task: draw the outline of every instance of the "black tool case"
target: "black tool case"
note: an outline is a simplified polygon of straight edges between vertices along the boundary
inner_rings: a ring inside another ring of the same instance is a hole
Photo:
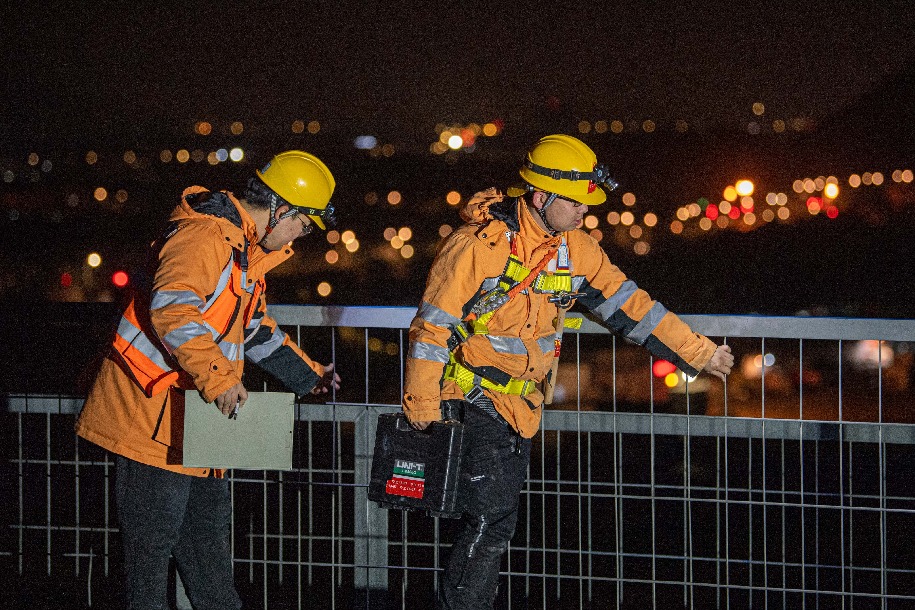
[[[413,429],[401,413],[379,415],[368,495],[369,499],[378,503],[382,508],[424,511],[432,516],[458,518],[462,515],[459,498],[460,468],[463,448],[463,425],[459,422],[433,422],[424,432]]]

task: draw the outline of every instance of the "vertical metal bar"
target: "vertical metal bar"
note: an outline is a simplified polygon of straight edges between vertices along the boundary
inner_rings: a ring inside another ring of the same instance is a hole
[[[578,385],[578,407],[576,416],[577,422],[576,444],[577,454],[577,466],[576,471],[578,475],[577,491],[578,525],[578,567],[579,603],[583,606],[584,594],[583,541],[582,537],[583,533],[582,486],[581,474],[582,472],[582,455],[581,448],[582,440],[581,417],[581,386],[580,381],[581,375],[580,342],[576,340],[576,365]]]
[[[302,496],[301,473],[297,469],[296,476],[296,567],[297,600],[299,609],[303,606],[303,555],[302,508]],[[302,426],[301,415],[302,405],[295,401],[294,406],[295,418],[293,423],[294,429],[296,428],[300,431]],[[302,342],[302,324],[296,325],[296,342],[301,348]],[[310,561],[307,569],[311,570]],[[299,450],[304,450],[300,445]]]
[[[881,607],[887,609],[887,571],[886,567],[887,561],[887,524],[886,469],[885,454],[886,448],[883,438],[883,428],[882,377],[883,369],[882,348],[878,352],[878,464],[880,472],[879,500],[880,508],[880,560],[881,582],[880,588],[881,596]]]
[[[296,571],[297,579],[297,595],[298,607],[303,607],[303,553],[302,510],[302,487],[300,484],[296,486],[296,512],[296,537],[297,567]],[[296,422],[301,426],[300,413],[297,413]],[[297,404],[295,410],[300,411],[302,407]],[[300,475],[297,473],[298,480],[301,481]],[[309,571],[311,568],[309,561]]]
[[[820,511],[821,508],[819,486],[819,440],[814,440],[814,462],[815,470],[814,474],[815,492],[815,522],[814,526],[815,536],[815,578],[814,589],[816,592],[815,598],[816,602],[815,608],[819,609],[820,603]]]
[[[277,504],[278,516],[278,583],[281,586],[283,582],[284,564],[283,558],[284,536],[285,531],[284,526],[284,473],[281,471],[277,472],[278,479],[277,483],[278,487],[278,500]]]
[[[307,423],[308,453],[308,504],[309,508],[308,513],[308,582],[309,586],[314,586],[314,536],[315,532],[314,523],[314,511],[310,508],[314,506],[314,439],[313,424],[310,419]]]
[[[546,450],[545,443],[545,431],[540,434],[541,440],[541,518],[541,543],[542,547],[541,552],[542,569],[543,575],[541,579],[542,599],[543,607],[545,608],[547,596],[546,577],[546,549],[547,545],[546,524],[546,485],[545,454]]]
[[[854,507],[854,495],[853,486],[854,482],[853,453],[854,442],[849,441],[848,490],[849,501],[848,520],[848,558],[849,603],[852,609],[854,606],[854,566],[853,545],[854,531],[853,527]]]
[[[654,400],[652,373],[653,357],[650,357],[648,370],[649,380],[650,414],[650,486],[651,508],[651,540],[652,604],[653,609],[657,609],[657,568],[656,563],[657,557],[656,534],[656,500],[655,477],[655,440],[654,427],[655,423],[654,410],[655,405]]]
[[[748,535],[748,582],[749,588],[748,592],[749,598],[748,608],[753,608],[753,502],[752,489],[753,485],[752,474],[753,451],[752,438],[748,436],[747,442],[748,450],[748,474],[747,487],[748,525],[747,529]]]
[[[18,572],[21,577],[23,573],[24,549],[24,487],[25,475],[24,471],[23,436],[23,413],[17,413],[18,440],[18,525],[17,529],[18,537]]]
[[[691,464],[692,460],[691,451],[692,438],[691,433],[691,419],[689,402],[689,398],[687,394],[687,493],[689,517],[688,521],[689,529],[689,592],[690,608],[693,608],[695,603],[695,575],[693,533],[693,515],[692,508],[693,504],[691,495],[692,475]]]
[[[103,538],[104,554],[104,573],[106,577],[109,575],[109,547],[111,526],[110,523],[110,505],[109,501],[110,493],[110,477],[109,468],[112,463],[106,455],[103,462],[104,482],[104,534]]]
[[[845,595],[846,591],[845,574],[845,529],[844,518],[845,512],[844,497],[845,491],[844,478],[845,474],[844,463],[844,433],[843,400],[842,360],[843,344],[841,338],[838,343],[839,352],[838,356],[839,418],[839,456],[839,517],[841,578],[842,607],[845,608]]]
[[[268,505],[268,499],[267,472],[262,470],[262,509],[263,513],[262,524],[262,555],[263,563],[262,572],[263,602],[264,608],[268,608],[268,546],[267,542],[268,536],[268,521],[267,517]]]
[[[80,572],[80,527],[81,523],[80,516],[80,474],[79,443],[75,440],[74,447],[74,514],[75,520],[74,543],[75,554],[74,565],[75,576],[79,578]]]
[[[556,510],[554,530],[555,534],[556,554],[556,588],[555,592],[556,600],[558,603],[560,593],[561,583],[561,551],[562,547],[561,532],[561,471],[560,454],[561,456],[561,432],[556,430],[556,445],[555,466],[556,470],[555,501]]]
[[[46,439],[46,456],[45,463],[46,485],[46,528],[45,532],[46,536],[46,552],[47,574],[50,575],[52,566],[51,555],[51,488],[52,490],[51,480],[51,413],[45,413]]]
[[[593,456],[590,430],[586,435],[587,443],[587,455],[588,455],[587,468],[587,556],[588,563],[587,570],[587,580],[588,588],[587,593],[588,605],[593,604],[593,590],[592,586],[593,574],[593,522],[592,518],[593,512],[593,490],[592,483],[593,479],[592,474],[592,454]],[[582,600],[582,606],[586,605]]]
[[[781,456],[781,546],[782,588],[783,610],[787,610],[787,579],[786,568],[787,564],[786,547],[786,475],[785,452],[785,441],[783,437],[780,442]]]
[[[799,339],[799,441],[800,479],[799,483],[800,489],[800,520],[801,528],[800,541],[801,549],[800,554],[801,586],[801,606],[802,610],[806,609],[806,541],[805,498],[806,494],[805,481],[804,425],[803,408],[803,389],[804,385],[803,364],[803,339]]]
[[[767,490],[767,478],[766,415],[765,411],[766,403],[766,391],[765,382],[767,365],[766,360],[765,337],[761,341],[762,362],[761,375],[762,382],[761,395],[761,428],[762,436],[761,440],[762,480],[762,496],[761,509],[763,516],[762,536],[763,548],[762,552],[763,566],[763,591],[764,607],[768,609],[768,555]]]
[[[334,593],[334,581],[342,582],[342,568],[337,567],[337,559],[343,555],[335,544],[338,530],[334,518],[336,514],[342,517],[343,510],[342,489],[340,482],[341,447],[342,443],[340,439],[340,425],[337,421],[337,410],[333,409],[333,414],[331,423],[334,442],[333,453],[333,462],[331,466],[334,488],[331,492],[330,537],[330,555],[331,559],[330,578],[327,583],[330,588],[330,608],[337,608],[337,597]],[[336,369],[337,363],[337,336],[332,325],[330,331],[330,357]],[[337,402],[337,391],[331,383],[330,392],[331,403]],[[366,362],[365,369],[366,384],[368,384],[369,372],[368,362]]]
[[[616,517],[615,537],[616,561],[616,602],[617,608],[621,604],[624,592],[624,561],[623,557],[624,551],[623,523],[624,517],[623,510],[624,506],[622,494],[624,489],[623,466],[623,436],[618,430],[617,426],[618,422],[616,356],[616,338],[614,334],[611,341],[612,355],[612,380],[613,436],[616,443],[616,449],[614,453],[614,486]]]
[[[721,468],[722,464],[721,453],[721,436],[716,436],[716,455],[715,510],[716,514],[715,523],[716,534],[715,551],[715,567],[716,571],[715,578],[715,584],[716,608],[721,606],[721,528],[722,524],[721,513]]]
[[[724,395],[723,399],[724,423],[724,493],[725,511],[724,515],[725,523],[724,527],[725,537],[725,607],[730,608],[730,565],[729,544],[730,538],[729,515],[730,498],[729,487],[729,472],[728,461],[729,441],[728,392],[728,381],[726,376],[724,383]],[[723,337],[723,344],[727,345],[727,337]]]
[[[338,561],[335,561],[337,577],[337,586],[342,588],[343,580],[343,569],[342,565],[343,553],[343,525],[344,487],[341,483],[340,479],[343,461],[342,456],[342,425],[335,423],[337,440],[337,465],[334,470],[335,484],[335,492],[340,509],[335,511],[334,515],[336,519],[336,528],[334,533],[336,540],[336,557]]]

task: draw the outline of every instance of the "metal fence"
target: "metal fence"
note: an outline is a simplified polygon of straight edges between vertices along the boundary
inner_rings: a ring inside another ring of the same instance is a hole
[[[611,335],[589,320],[564,342],[556,407],[546,411],[534,447],[516,535],[504,563],[497,608],[655,607],[915,608],[915,487],[911,475],[915,461],[915,407],[911,406],[915,321],[734,316],[684,316],[695,330],[731,344],[739,363],[727,383],[673,376],[641,349]],[[415,310],[406,308],[277,306],[270,311],[311,354],[336,361],[345,383],[327,404],[298,404],[293,471],[287,472],[236,472],[230,477],[234,507],[233,540],[239,589],[248,608],[429,608],[456,522],[377,508],[366,497],[377,414],[399,409],[407,328]],[[0,594],[4,607],[118,607],[118,541],[112,494],[113,460],[100,449],[75,437],[71,429],[82,398],[44,394],[39,386],[8,394],[0,418],[3,453],[0,565],[12,582]],[[247,386],[276,390],[271,381],[251,373]]]

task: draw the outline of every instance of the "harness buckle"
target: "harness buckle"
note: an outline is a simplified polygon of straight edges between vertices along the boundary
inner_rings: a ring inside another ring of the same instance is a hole
[[[570,308],[575,299],[585,296],[585,293],[577,293],[561,292],[554,296],[549,298],[548,301],[556,304],[565,309]]]
[[[483,388],[479,385],[473,385],[475,386],[465,393],[465,400],[468,402],[473,403],[479,398],[484,395]]]

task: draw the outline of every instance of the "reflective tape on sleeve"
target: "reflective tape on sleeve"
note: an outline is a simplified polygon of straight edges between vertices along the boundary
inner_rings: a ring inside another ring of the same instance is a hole
[[[621,308],[638,289],[636,284],[632,280],[627,280],[622,283],[617,291],[603,302],[600,306],[596,307],[593,311],[599,315],[604,321],[608,321],[612,315]]]
[[[646,314],[636,325],[626,337],[640,344],[644,344],[653,331],[667,313],[668,310],[659,302],[655,303]]]
[[[427,302],[423,301],[416,315],[429,323],[438,326],[453,329],[460,321],[460,319],[431,304]]]
[[[448,363],[450,352],[448,348],[427,343],[421,342],[413,342],[410,348],[409,357],[416,359],[426,360],[435,362]]]
[[[150,309],[155,310],[171,305],[190,305],[199,308],[205,303],[197,294],[192,291],[157,291],[152,293]]]
[[[283,345],[286,334],[278,328],[275,328],[272,333],[269,339],[259,344],[248,346],[246,353],[248,359],[256,363],[262,360],[273,353]]]
[[[164,371],[168,371],[172,369],[166,362],[161,350],[155,346],[143,332],[122,316],[116,333],[129,345],[140,352],[148,358],[158,367]]]

